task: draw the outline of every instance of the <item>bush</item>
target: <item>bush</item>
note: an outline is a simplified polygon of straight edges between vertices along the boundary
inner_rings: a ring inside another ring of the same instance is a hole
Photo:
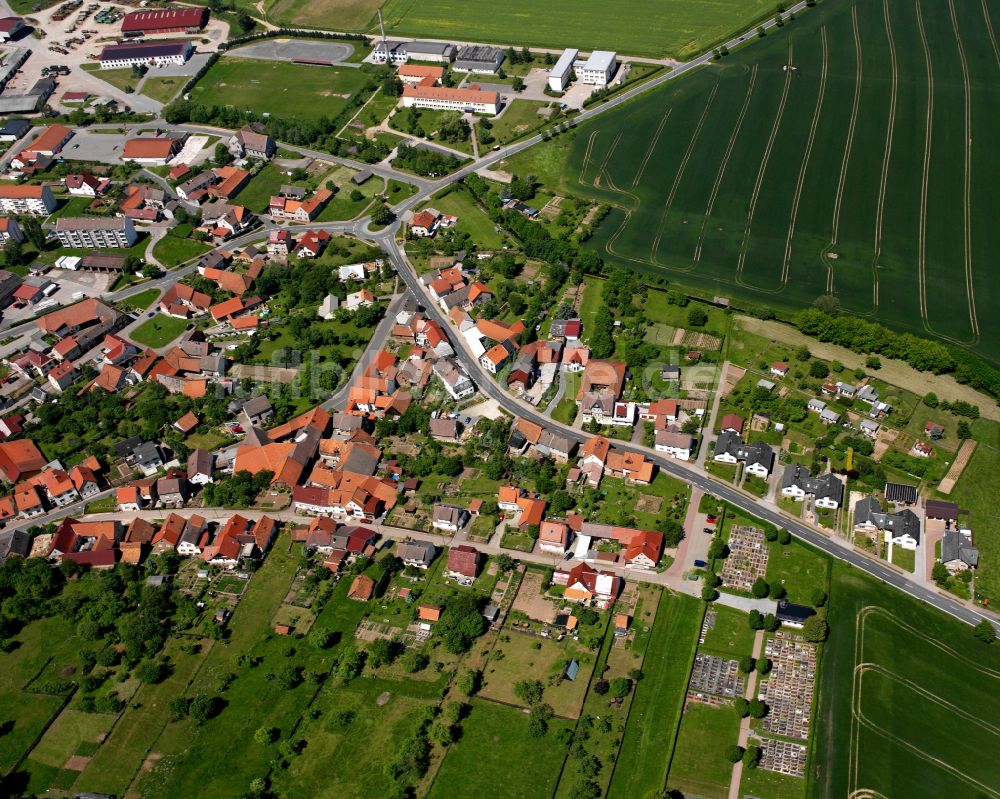
[[[757,578],[753,584],[751,589],[751,593],[754,598],[762,599],[768,596],[769,590],[769,584],[762,578]]]
[[[726,749],[726,754],[728,761],[734,764],[742,760],[744,753],[743,747],[736,745],[731,745]]]
[[[755,660],[751,655],[746,655],[739,659],[738,665],[740,672],[744,674],[748,674],[754,670]]]
[[[749,702],[749,713],[752,718],[757,719],[763,719],[767,714],[769,709],[767,705],[763,700],[758,699],[754,699]]]
[[[983,619],[974,627],[973,632],[974,636],[979,640],[988,644],[993,643],[997,637],[996,631],[992,623],[985,619]]]

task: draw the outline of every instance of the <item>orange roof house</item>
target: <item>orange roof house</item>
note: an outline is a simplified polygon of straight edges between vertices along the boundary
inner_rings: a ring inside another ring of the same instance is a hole
[[[348,592],[348,598],[359,601],[367,601],[371,599],[374,592],[375,584],[372,578],[362,574],[355,577]]]
[[[585,442],[582,452],[583,461],[594,460],[602,464],[606,464],[609,454],[611,445],[609,440],[602,436],[594,436]]]
[[[627,367],[625,363],[599,360],[590,360],[585,366],[576,399],[580,401],[585,394],[596,391],[607,390],[617,398],[621,396],[626,377]]]
[[[170,138],[156,138],[146,137],[127,140],[124,145],[122,157],[123,160],[167,160],[175,153],[177,146],[177,140]]]
[[[8,482],[15,483],[40,471],[47,462],[45,458],[31,439],[23,439],[14,441],[0,442],[0,473]]]
[[[173,425],[178,431],[184,434],[189,433],[197,427],[199,423],[198,417],[191,411],[189,411],[176,421]]]

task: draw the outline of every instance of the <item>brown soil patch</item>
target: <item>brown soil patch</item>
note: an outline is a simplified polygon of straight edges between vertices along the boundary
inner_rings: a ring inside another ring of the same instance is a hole
[[[941,493],[949,494],[953,489],[968,463],[976,447],[977,443],[975,440],[969,439],[964,441],[946,475],[942,480],[938,488]]]
[[[386,705],[389,701],[391,697],[391,693],[387,691],[380,693],[376,699],[376,703],[378,706],[382,706]]]
[[[161,753],[151,752],[144,761],[141,767],[142,771],[150,771],[154,768],[158,761],[162,759],[163,755]]]
[[[76,671],[75,667],[70,665],[63,668],[60,672],[60,676],[63,678],[68,678],[72,676]]]
[[[85,756],[74,755],[67,761],[63,768],[69,770],[80,772],[84,771],[91,760],[91,757]]]
[[[663,498],[659,496],[644,494],[640,494],[636,504],[636,511],[654,514],[659,513],[662,504]]]
[[[545,599],[541,592],[542,575],[534,571],[526,571],[520,585],[512,606],[512,610],[523,612],[530,618],[547,623],[554,621],[556,613],[556,609],[553,603]]]
[[[746,373],[746,369],[736,366],[732,364],[728,364],[727,368],[723,377],[723,396],[728,395],[735,387],[739,381],[743,378]]]

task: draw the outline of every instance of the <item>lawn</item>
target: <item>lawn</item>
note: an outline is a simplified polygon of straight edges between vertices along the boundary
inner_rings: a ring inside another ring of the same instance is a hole
[[[954,2],[954,24],[947,4],[888,4],[848,2],[823,4],[725,58],[719,64],[653,90],[641,103],[627,104],[577,128],[572,137],[572,156],[555,175],[564,175],[573,193],[616,206],[588,242],[607,262],[661,276],[707,296],[723,295],[747,307],[763,305],[789,315],[827,292],[835,295],[842,308],[896,328],[961,344],[995,362],[1000,361],[1000,319],[992,312],[1000,292],[988,269],[1000,243],[1000,229],[989,221],[998,166],[985,142],[1000,116],[1000,106],[983,93],[996,69],[993,60],[972,58],[950,79],[958,59],[957,36],[965,53],[993,51],[981,4],[970,0]],[[965,103],[983,110],[965,119]],[[928,113],[928,84],[932,92],[933,113]]]
[[[157,314],[132,331],[128,336],[137,343],[157,349],[165,346],[174,340],[187,328],[189,321],[185,319],[181,319],[163,314]]]
[[[812,604],[811,596],[816,589],[826,589],[828,579],[829,559],[806,544],[794,539],[791,543],[783,546],[776,541],[768,543],[769,553],[766,578],[769,584],[781,583],[787,592],[789,600],[796,603]]]
[[[459,151],[468,155],[472,154],[471,134],[463,140],[457,141],[446,141],[438,139],[436,135],[441,126],[448,122],[453,122],[461,117],[460,112],[447,110],[419,109],[414,107],[400,112],[392,116],[389,120],[390,127],[403,133],[437,143],[444,147]]]
[[[665,592],[661,597],[643,665],[644,679],[637,684],[615,769],[607,794],[610,799],[631,799],[645,796],[663,787],[683,706],[686,688],[697,643],[704,610],[704,604],[690,597]]]
[[[857,791],[876,796],[987,796],[1000,781],[1000,735],[995,724],[1000,708],[1000,649],[976,641],[968,626],[836,561],[832,572],[829,639],[824,648],[816,717],[822,719],[810,764],[812,796],[846,796]],[[861,713],[863,723],[855,723],[855,713]]]
[[[188,79],[182,76],[174,77],[147,77],[140,90],[140,94],[151,98],[165,104],[170,102]]]
[[[204,254],[211,249],[209,245],[191,238],[182,238],[169,232],[153,245],[152,256],[166,267],[173,267]]]
[[[358,187],[349,181],[355,171],[341,167],[324,177],[322,184],[332,179],[340,189],[319,215],[316,221],[322,222],[348,220],[357,217],[368,208],[374,197],[382,193],[385,188],[385,182],[381,177],[373,176]],[[352,199],[351,195],[355,190],[362,196],[358,199]]]
[[[282,61],[270,61],[222,57],[190,91],[192,102],[232,106],[241,110],[250,110],[257,114],[269,113],[285,118],[317,119],[321,117],[335,118],[345,106],[347,101],[343,95],[353,95],[366,89],[371,83],[370,77],[359,69],[313,67]]]
[[[119,306],[125,309],[144,311],[150,307],[157,299],[160,295],[160,289],[151,288],[132,295],[119,302]]]
[[[571,425],[575,419],[579,409],[575,399],[580,386],[581,372],[574,372],[560,371],[559,378],[565,386],[562,397],[550,414],[553,419],[564,424]]]
[[[469,234],[473,242],[483,249],[496,249],[503,246],[504,238],[497,230],[496,226],[486,213],[480,208],[468,190],[461,186],[456,186],[443,197],[433,198],[427,205],[432,206],[442,213],[458,217],[456,229]]]
[[[539,110],[553,104],[552,103],[531,100],[515,99],[510,104],[493,122],[492,132],[497,143],[502,145],[513,141],[542,126],[548,121],[548,117],[539,114]]]
[[[85,514],[112,512],[117,509],[117,502],[116,497],[112,495],[86,504],[85,509]]]
[[[668,778],[668,786],[705,799],[726,799],[733,766],[725,756],[726,747],[737,743],[740,719],[732,707],[713,707],[699,703],[691,703],[683,715]]]
[[[113,69],[102,69],[96,64],[83,64],[82,69],[90,73],[97,78],[106,82],[123,91],[130,85],[133,89],[137,85],[140,79],[135,77],[131,68]]]
[[[762,0],[723,0],[714,3],[703,0],[642,0],[629,6],[628,13],[608,13],[608,8],[594,0],[554,0],[542,15],[529,0],[507,0],[503,14],[494,14],[486,7],[457,0],[429,0],[419,3],[408,0],[388,0],[383,7],[386,30],[391,35],[408,35],[448,40],[491,42],[552,48],[570,46],[585,49],[614,49],[633,55],[689,57],[773,10],[773,5]]]
[[[258,214],[268,210],[270,197],[278,194],[281,186],[287,184],[294,185],[287,174],[281,171],[272,163],[268,163],[252,178],[236,197],[237,202]]]
[[[574,718],[579,715],[597,654],[568,637],[559,642],[514,631],[507,633],[508,639],[497,644],[484,671],[484,683],[479,695],[505,704],[524,705],[513,691],[514,683],[524,679],[539,679],[545,685],[543,701],[551,706],[557,715]],[[566,662],[574,658],[581,666],[576,681],[563,679],[555,686],[550,686],[546,680],[552,675],[561,675]],[[602,629],[607,620],[606,614],[602,620]]]
[[[710,609],[716,613],[716,620],[714,626],[706,635],[704,643],[700,647],[700,651],[737,658],[751,654],[753,650],[754,632],[749,626],[747,614],[735,609],[722,605],[716,604]]]
[[[551,796],[566,754],[566,745],[557,740],[560,731],[573,729],[571,723],[557,719],[550,720],[547,735],[541,739],[533,738],[528,731],[528,716],[519,710],[480,699],[472,699],[470,714],[462,723],[461,739],[449,749],[428,795],[430,799],[451,799],[462,796],[488,796],[497,799],[534,799]]]
[[[981,554],[976,576],[976,589],[978,594],[993,598],[1000,596],[1000,518],[996,514],[996,479],[1000,471],[1000,450],[996,449],[997,439],[989,441],[984,440],[976,449],[949,498],[970,511],[976,546]],[[981,420],[976,423],[977,438],[979,429],[987,424]],[[996,428],[991,423],[987,429],[992,433]],[[983,446],[987,442],[992,446]]]
[[[898,546],[894,546],[892,552],[892,563],[908,572],[913,573],[915,570],[915,551]]]
[[[742,772],[742,780],[740,786],[740,796],[750,796],[767,797],[767,799],[804,799],[808,795],[806,781],[800,778],[766,770],[762,768],[750,769],[744,768]]]

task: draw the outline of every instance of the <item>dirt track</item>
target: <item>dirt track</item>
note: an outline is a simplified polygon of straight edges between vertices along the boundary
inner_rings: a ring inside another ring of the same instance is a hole
[[[950,376],[917,371],[902,361],[882,358],[882,366],[875,374],[882,380],[922,396],[932,390],[941,399],[952,401],[962,400],[979,406],[982,417],[1000,422],[1000,408],[994,400],[970,387],[959,383]],[[751,317],[737,316],[734,320],[746,331],[792,346],[806,345],[814,356],[827,360],[838,360],[850,369],[864,368],[865,356],[836,345],[820,342],[801,333],[790,326],[779,322],[759,320]]]

